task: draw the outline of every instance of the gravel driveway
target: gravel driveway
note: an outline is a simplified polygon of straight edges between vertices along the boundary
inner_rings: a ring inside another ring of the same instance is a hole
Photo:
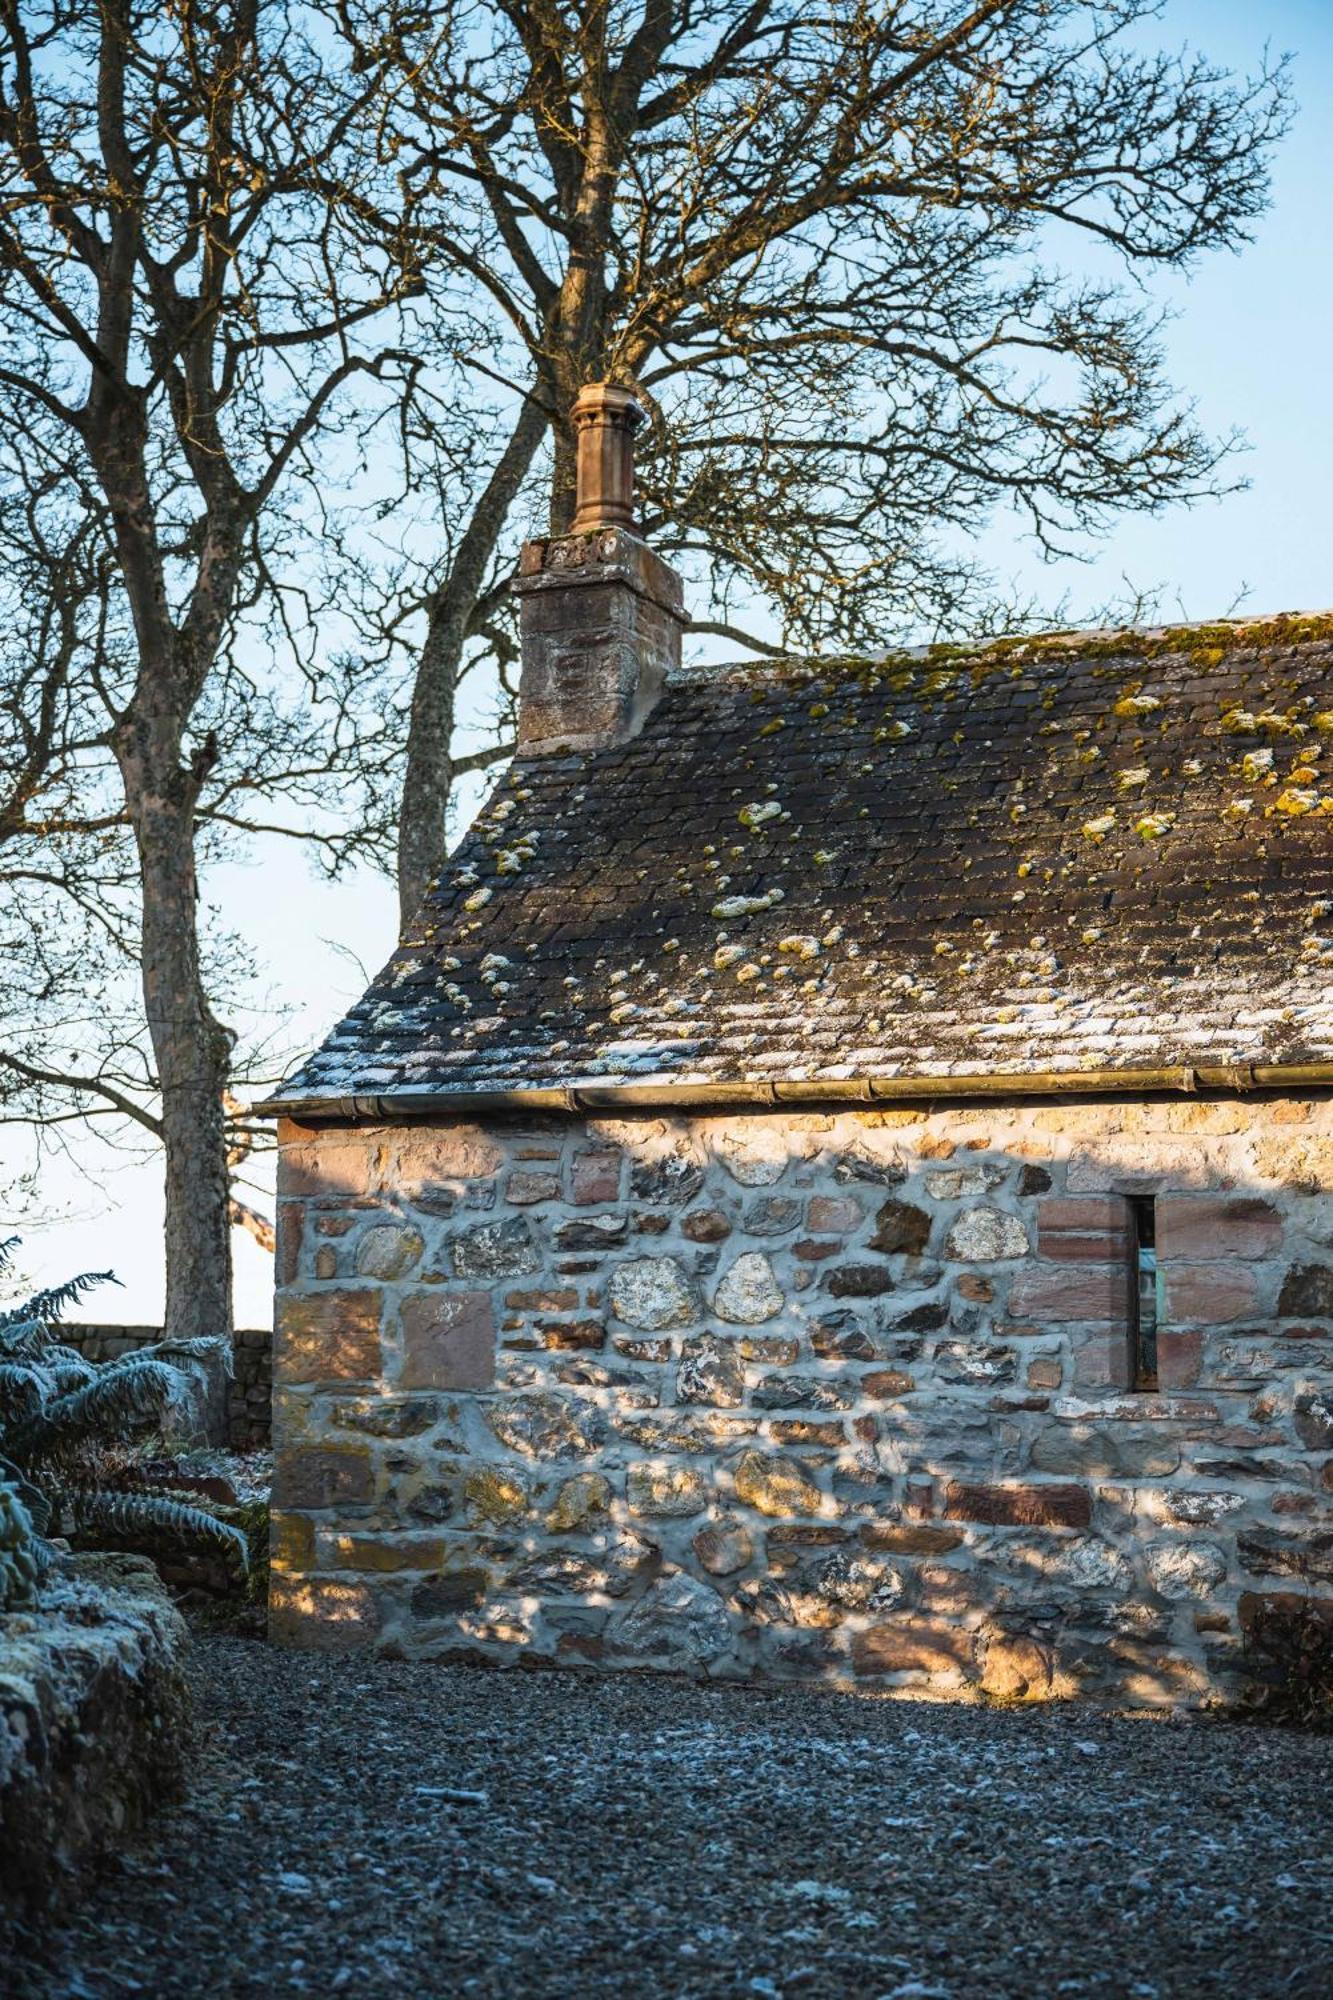
[[[251,1640],[200,1639],[193,1668],[208,1736],[188,1802],[161,1822],[159,1840],[105,1880],[20,1989],[41,1997],[221,2000],[230,1995],[547,1996],[895,1996],[895,2000],[1039,2000],[1046,1995],[1293,1997],[1333,1995],[1330,1741],[1227,1725],[1099,1716],[1086,1710],[983,1711],[857,1698],[698,1689],[651,1678],[599,1679],[336,1660],[273,1651]]]

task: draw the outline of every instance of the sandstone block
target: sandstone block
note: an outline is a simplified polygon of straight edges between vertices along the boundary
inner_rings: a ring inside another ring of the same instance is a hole
[[[495,1335],[489,1291],[443,1293],[431,1289],[405,1298],[400,1309],[403,1347],[398,1384],[405,1389],[482,1390],[493,1386],[495,1371]]]
[[[446,1543],[439,1537],[399,1534],[394,1535],[330,1534],[327,1539],[323,1558],[329,1566],[347,1570],[388,1574],[403,1571],[434,1570],[446,1559]]]
[[[1087,1527],[1091,1519],[1090,1492],[1080,1485],[1055,1483],[998,1485],[951,1482],[946,1483],[944,1512],[947,1519],[974,1521],[996,1526],[1048,1526]]]
[[[997,1633],[986,1640],[983,1652],[981,1682],[986,1693],[999,1700],[1035,1700],[1044,1698],[1050,1692],[1054,1669],[1051,1651],[1032,1638],[1017,1634]]]
[[[1159,1327],[1156,1335],[1157,1375],[1159,1388],[1164,1392],[1193,1388],[1198,1384],[1202,1370],[1204,1334],[1200,1328]]]
[[[868,1371],[861,1379],[861,1385],[865,1393],[879,1400],[890,1401],[912,1393],[916,1385],[913,1377],[895,1368]]]
[[[1168,1320],[1178,1325],[1194,1323],[1206,1327],[1229,1322],[1255,1312],[1258,1306],[1258,1289],[1253,1272],[1246,1267],[1200,1264],[1166,1265],[1166,1307]]]
[[[853,1635],[852,1652],[854,1672],[862,1677],[907,1673],[956,1682],[972,1665],[972,1638],[968,1632],[947,1622],[904,1617],[887,1624],[877,1624]]]
[[[541,1205],[559,1199],[561,1188],[558,1176],[552,1173],[515,1168],[509,1173],[505,1186],[505,1197],[510,1204],[524,1207]]]
[[[809,1230],[817,1235],[846,1235],[859,1227],[864,1218],[864,1210],[860,1201],[852,1194],[836,1196],[812,1196],[808,1203],[806,1220]]]
[[[1281,1249],[1284,1222],[1272,1203],[1252,1197],[1237,1198],[1218,1195],[1162,1195],[1156,1203],[1156,1234],[1158,1253],[1162,1260],[1199,1260],[1208,1262],[1224,1258],[1259,1259]]]
[[[277,1453],[274,1469],[273,1498],[274,1507],[320,1510],[342,1505],[366,1505],[373,1499],[375,1486],[373,1465],[369,1448],[361,1445],[301,1445],[288,1445]]]
[[[316,1139],[305,1136],[301,1142],[279,1148],[278,1197],[301,1197],[360,1196],[368,1193],[375,1145],[368,1134],[349,1132],[326,1132]]]
[[[873,1550],[904,1555],[930,1555],[947,1553],[964,1544],[965,1536],[961,1529],[914,1522],[870,1522],[860,1527],[860,1538],[865,1547]]]
[[[304,1222],[304,1210],[298,1201],[279,1201],[276,1210],[275,1283],[279,1290],[291,1286],[295,1281],[299,1270]]]
[[[270,1514],[269,1533],[269,1558],[271,1569],[288,1573],[307,1572],[315,1567],[315,1547],[314,1524],[308,1516],[275,1509]]]
[[[381,1367],[380,1339],[381,1293],[368,1288],[310,1293],[282,1293],[278,1303],[275,1366],[281,1379],[287,1382],[309,1382],[325,1380],[366,1380],[378,1377]]]
[[[1126,1264],[1024,1270],[1017,1279],[1010,1293],[1010,1312],[1015,1315],[1055,1323],[1090,1321],[1127,1321],[1130,1308],[1129,1272]]]
[[[1085,1391],[1128,1390],[1134,1381],[1134,1359],[1127,1325],[1108,1329],[1098,1328],[1073,1336],[1073,1370],[1075,1387]]]
[[[614,1203],[619,1198],[622,1157],[617,1151],[610,1149],[593,1149],[575,1154],[571,1177],[571,1199],[576,1206],[592,1206]]]

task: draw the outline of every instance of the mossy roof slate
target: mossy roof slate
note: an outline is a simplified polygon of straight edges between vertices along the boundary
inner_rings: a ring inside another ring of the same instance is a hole
[[[628,1083],[672,1086],[1054,1073],[1183,1065],[1317,1063],[1333,1058],[1333,619],[1282,620],[1150,634],[1065,635],[969,653],[709,671],[673,682],[637,740],[596,755],[516,761],[495,789],[389,962],[357,1005],[280,1091],[281,1103]]]

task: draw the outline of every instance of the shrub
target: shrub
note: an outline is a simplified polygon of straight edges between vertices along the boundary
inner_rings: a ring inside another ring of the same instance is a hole
[[[136,1549],[152,1554],[182,1543],[220,1551],[241,1570],[246,1569],[246,1536],[240,1529],[210,1513],[194,1495],[134,1490],[133,1458],[117,1447],[159,1431],[168,1413],[190,1405],[199,1392],[204,1365],[224,1348],[218,1339],[163,1341],[108,1363],[92,1364],[58,1337],[58,1316],[95,1284],[114,1281],[109,1273],[89,1273],[0,1312],[0,1605],[11,1608],[31,1601],[51,1554],[49,1537],[62,1536],[74,1545]],[[0,1243],[0,1276],[8,1267],[18,1239]]]

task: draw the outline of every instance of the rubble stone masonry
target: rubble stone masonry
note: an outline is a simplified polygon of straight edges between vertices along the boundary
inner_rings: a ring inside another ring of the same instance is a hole
[[[375,1648],[388,1656],[661,1668],[744,1681],[794,1680],[1025,1698],[1072,1695],[1195,1705],[1232,1689],[1246,1621],[1266,1596],[1333,1590],[1333,1104],[1323,1100],[1184,1101],[823,1114],[675,1115],[318,1128],[286,1124],[281,1132],[272,1619],[274,1635],[292,1645]],[[1162,1307],[1156,1392],[1132,1386],[1133,1196],[1154,1196]]]

